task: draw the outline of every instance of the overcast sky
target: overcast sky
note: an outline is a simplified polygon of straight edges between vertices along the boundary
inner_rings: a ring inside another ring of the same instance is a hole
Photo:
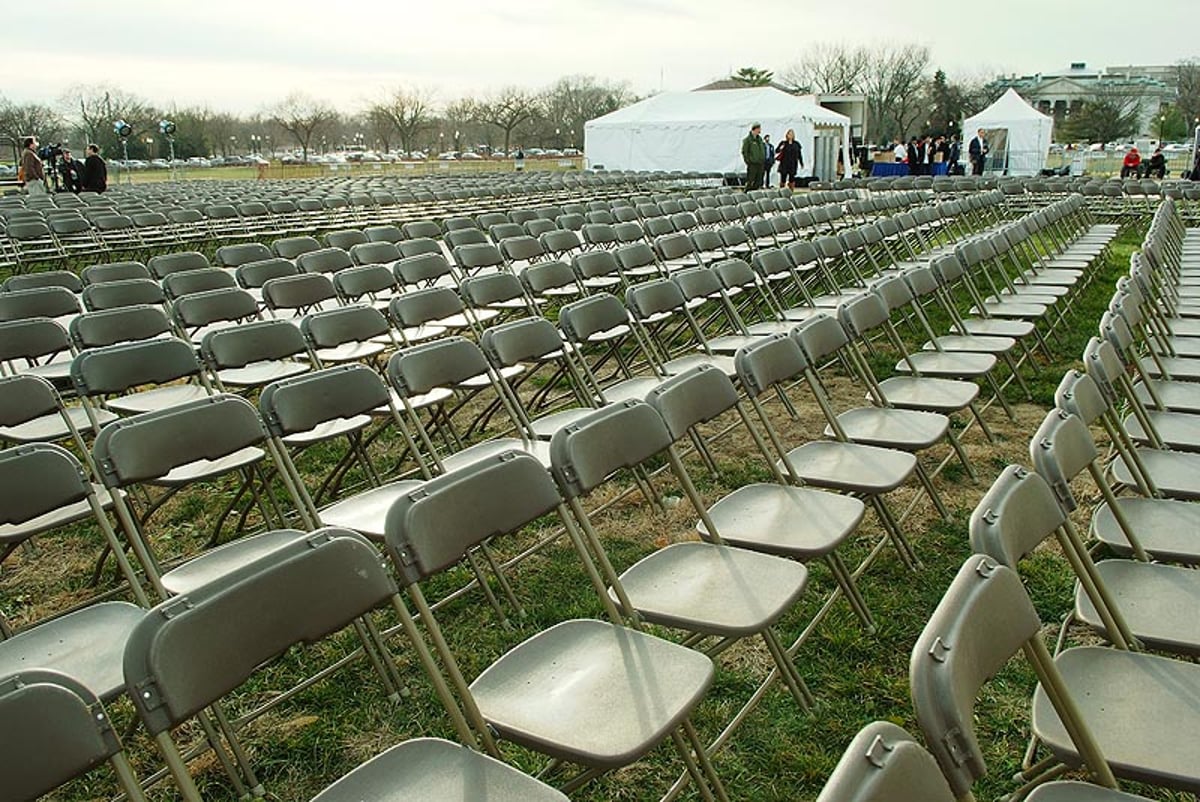
[[[636,93],[690,89],[748,65],[783,72],[815,42],[917,42],[930,46],[933,64],[953,75],[1045,72],[1082,60],[1090,66],[1170,63],[1197,55],[1198,0],[1167,0],[1130,6],[1105,0],[1007,0],[975,3],[811,0],[482,0],[451,3],[369,0],[318,3],[274,0],[124,0],[112,4],[59,0],[51,4],[4,2],[5,44],[0,63],[0,94],[11,100],[52,103],[70,86],[82,83],[110,83],[162,106],[200,106],[243,113],[259,111],[298,89],[352,112],[397,84],[427,87],[441,102],[513,84],[537,89],[568,73],[628,82]]]

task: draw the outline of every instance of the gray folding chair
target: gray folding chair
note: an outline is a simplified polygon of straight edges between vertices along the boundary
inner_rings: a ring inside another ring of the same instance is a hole
[[[596,544],[586,543],[543,465],[527,454],[506,451],[429,481],[419,493],[399,498],[388,514],[387,550],[405,587],[473,726],[489,753],[497,750],[490,733],[557,759],[585,767],[563,787],[567,792],[607,772],[633,763],[670,737],[705,799],[728,799],[688,717],[713,680],[713,664],[705,655],[625,626],[591,555]],[[462,561],[470,548],[517,529],[556,510],[610,620],[571,620],[556,624],[506,652],[467,686],[421,589],[421,582]],[[402,608],[397,612],[414,642],[418,639],[412,617]]]
[[[259,388],[273,381],[306,372],[311,369],[311,355],[304,337],[299,328],[288,320],[265,320],[252,322],[240,326],[223,328],[206,334],[200,346],[200,352],[212,376],[215,387],[221,392]]]
[[[552,470],[582,530],[595,542],[600,542],[581,501],[621,469],[632,469],[651,500],[659,501],[645,463],[665,452],[675,476],[704,524],[705,542],[677,542],[652,552],[617,576],[606,558],[599,558],[615,601],[626,615],[635,615],[648,623],[692,632],[695,647],[709,638],[718,639],[702,650],[713,658],[741,638],[761,636],[786,687],[802,710],[808,710],[813,700],[774,625],[798,601],[807,583],[807,569],[800,563],[758,551],[727,545],[710,516],[674,447],[675,437],[659,414],[645,402],[631,400],[597,410],[556,433],[551,443]],[[689,409],[674,392],[659,399],[685,434],[691,426],[728,408],[732,386],[707,408],[695,403]]]
[[[1200,773],[1189,736],[1200,724],[1200,711],[1194,701],[1194,689],[1200,686],[1200,666],[1155,656],[1096,646],[1074,647],[1052,658],[1041,637],[1041,621],[1016,572],[986,557],[974,554],[965,561],[915,644],[910,665],[910,681],[914,707],[925,738],[955,793],[962,799],[985,770],[972,714],[973,702],[987,680],[995,675],[1017,651],[1023,651],[1040,679],[1032,704],[1032,731],[1052,753],[1021,776],[1029,782],[1022,791],[1062,772],[1061,765],[1084,768],[1099,784],[1116,790],[1115,776],[1193,792],[1200,786]]]
[[[912,548],[883,497],[906,482],[917,469],[917,459],[912,453],[851,442],[841,432],[837,419],[819,382],[809,380],[809,386],[835,435],[835,440],[811,441],[786,451],[783,458],[803,483],[861,497],[870,503],[903,563],[914,569],[918,563]],[[741,384],[753,404],[758,417],[778,451],[786,450],[759,399],[765,392],[776,391],[783,399],[782,386],[813,373],[801,347],[794,339],[783,335],[773,335],[756,344],[741,348],[735,357]],[[866,625],[871,626],[869,619],[859,612]]]
[[[102,407],[117,413],[129,415],[159,410],[205,398],[212,393],[192,346],[176,338],[161,338],[83,350],[71,363],[71,377],[77,394],[87,403],[99,403]]]
[[[114,725],[96,694],[78,681],[61,673],[28,667],[18,673],[0,676],[0,776],[4,776],[5,798],[14,802],[32,802],[100,765],[108,763],[126,797],[134,802],[144,802],[145,798],[130,764]]]
[[[170,731],[199,715],[218,759],[240,795],[265,792],[218,703],[231,691],[240,686],[262,665],[296,645],[317,642],[355,622],[362,622],[374,609],[396,601],[396,585],[384,567],[377,550],[354,533],[338,530],[323,530],[315,533],[279,532],[273,548],[230,573],[201,582],[150,610],[130,635],[123,659],[125,680],[139,717],[154,741],[177,787],[188,802],[200,802],[200,795]],[[223,746],[205,717],[209,709],[230,745]],[[390,656],[384,655],[382,665],[389,673],[395,670]]]

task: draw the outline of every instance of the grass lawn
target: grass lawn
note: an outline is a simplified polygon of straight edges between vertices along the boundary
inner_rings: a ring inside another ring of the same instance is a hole
[[[1080,354],[1144,230],[1138,227],[1122,233],[1055,348],[1055,362],[1041,363],[1030,404],[1008,388],[1017,421],[1009,421],[997,405],[985,413],[997,439],[990,445],[973,425],[962,439],[981,478],[974,483],[952,462],[935,481],[952,514],[943,522],[923,495],[906,486],[892,495],[897,512],[913,507],[904,524],[924,567],[909,572],[887,547],[859,581],[880,628],[868,636],[841,599],[799,650],[796,663],[819,702],[812,713],[801,712],[787,691],[776,685],[714,760],[732,798],[746,800],[813,800],[854,733],[872,719],[888,719],[917,732],[908,691],[907,670],[912,643],[969,550],[965,525],[972,509],[995,475],[1010,462],[1028,463],[1027,441],[1042,419],[1064,370],[1077,366]],[[401,635],[389,641],[408,683],[409,694],[399,705],[389,702],[368,665],[362,660],[246,726],[244,740],[271,799],[303,800],[352,767],[398,741],[420,735],[455,736]],[[439,617],[469,679],[510,647],[557,621],[576,616],[599,617],[602,610],[566,542],[558,539],[520,563],[511,574],[512,584],[528,613],[506,629],[476,591],[443,607]],[[0,576],[0,605],[17,626],[85,596],[97,539],[85,529],[20,552]],[[1024,748],[1034,674],[1017,659],[990,684],[975,711],[991,774],[977,788],[978,799],[994,799],[1009,791]],[[614,487],[590,502],[613,501],[595,520],[618,571],[666,543],[693,538],[694,513],[685,500],[661,513],[634,491],[620,498]],[[695,719],[703,738],[712,739],[755,689],[772,664],[766,650],[756,641],[737,645],[719,658],[716,684]],[[668,747],[571,795],[574,800],[657,800],[683,769]],[[355,640],[345,633],[315,647],[292,651],[261,671],[230,706],[245,711],[353,648]],[[160,554],[193,551],[228,492],[218,487],[171,502],[151,527]],[[714,444],[718,475],[708,474],[695,456],[687,462],[707,503],[743,484],[769,475],[740,428]],[[1050,639],[1072,603],[1073,577],[1055,546],[1046,546],[1031,557],[1025,575]],[[787,444],[821,436],[824,423],[806,387],[798,386],[791,395],[800,417],[791,420],[778,402],[769,407]],[[822,564],[813,564],[807,597],[777,627],[788,644],[803,631],[835,584]],[[213,759],[205,755],[192,767],[206,799],[234,799]],[[67,801],[106,798],[115,786],[102,770],[56,797]],[[861,405],[865,389],[834,375],[829,385],[837,410]],[[881,537],[880,529],[869,512],[846,562],[856,564]],[[158,766],[144,735],[126,738],[139,773],[144,777]],[[550,530],[536,527],[496,544],[502,555],[515,556]],[[505,757],[532,773],[545,763],[540,757],[505,744]],[[469,577],[457,569],[428,588],[431,598],[445,596]],[[310,470],[335,458],[330,450],[309,455]],[[656,484],[666,495],[680,495],[672,478],[663,475]],[[132,717],[127,705],[118,705],[114,715],[123,722]],[[731,415],[712,426],[714,432],[733,422]],[[1084,522],[1091,508],[1085,503],[1076,514]],[[392,626],[393,618],[381,614],[380,625]],[[1176,799],[1157,791],[1151,798]],[[689,786],[682,798],[697,797]]]

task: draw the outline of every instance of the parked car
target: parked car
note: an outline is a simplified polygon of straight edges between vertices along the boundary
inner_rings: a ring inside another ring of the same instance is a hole
[[[465,152],[461,154],[460,158],[464,160],[481,160],[484,158],[477,153],[471,152]]]
[[[453,161],[458,160],[458,155],[454,152],[445,152],[438,155],[437,159],[443,161]]]

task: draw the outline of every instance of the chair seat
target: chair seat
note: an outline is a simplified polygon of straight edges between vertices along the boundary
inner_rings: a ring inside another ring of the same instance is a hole
[[[1065,650],[1055,660],[1071,695],[1114,773],[1119,777],[1195,792],[1200,791],[1200,761],[1196,760],[1195,734],[1200,731],[1200,707],[1195,700],[1200,684],[1200,665],[1142,653],[1130,653],[1103,647],[1081,647]],[[1056,754],[1072,765],[1080,763],[1070,739],[1040,684],[1033,700],[1033,731]]]
[[[469,685],[484,718],[506,739],[551,756],[588,766],[609,769],[624,766],[639,758],[682,723],[709,688],[714,674],[713,662],[704,654],[647,634],[595,620],[570,620],[546,629],[503,655]]]
[[[1193,569],[1162,564],[1116,559],[1097,562],[1097,570],[1133,634],[1149,649],[1193,656],[1200,654],[1200,616],[1195,615],[1200,606],[1200,575]],[[1085,593],[1077,590],[1075,606],[1077,617],[1093,629],[1105,632],[1098,613]]]
[[[1200,500],[1200,455],[1175,451],[1167,451],[1145,448],[1138,448],[1137,453],[1153,482],[1164,497],[1182,500]],[[1112,475],[1116,481],[1131,487],[1136,484],[1132,475],[1123,458],[1119,458],[1112,463]]]
[[[1200,451],[1200,415],[1181,412],[1148,410],[1148,416],[1153,429],[1158,433],[1161,440],[1171,449],[1194,452]],[[1124,430],[1138,442],[1147,443],[1148,439],[1142,426],[1135,416],[1131,414],[1123,422]]]
[[[217,372],[217,377],[223,385],[230,387],[257,387],[308,372],[310,368],[309,364],[288,360],[270,360],[250,364],[240,368],[223,369]]]
[[[1153,358],[1145,357],[1140,360],[1141,367],[1146,374],[1154,378],[1162,378],[1162,373],[1159,369],[1158,363],[1159,361],[1172,381],[1200,382],[1200,359],[1176,356],[1160,356],[1157,363]]]
[[[1088,783],[1072,781],[1061,781],[1048,783],[1038,787],[1026,798],[1027,802],[1152,802],[1146,798]]]
[[[650,554],[623,572],[620,579],[635,610],[649,623],[722,637],[745,637],[762,631],[790,609],[803,592],[808,580],[807,568],[799,562],[746,549],[699,542],[674,543]],[[616,594],[610,589],[610,595],[617,602]]]
[[[537,418],[532,421],[532,429],[535,435],[540,439],[548,440],[552,438],[555,432],[595,412],[595,408],[587,407],[574,407]]]
[[[850,409],[838,415],[837,421],[847,437],[853,442],[911,451],[919,451],[930,447],[943,439],[949,428],[949,419],[941,414],[912,410],[870,407]],[[832,426],[827,426],[824,433],[826,437],[834,437]]]
[[[888,492],[906,481],[916,467],[916,457],[909,452],[875,447],[868,445],[831,441],[812,441],[790,451],[786,457],[796,473],[808,484],[856,493],[875,494]]]
[[[1175,317],[1177,318],[1169,318],[1167,322],[1170,332],[1176,336],[1200,337],[1200,319]]]
[[[207,551],[176,568],[162,575],[161,580],[164,588],[173,595],[181,595],[193,592],[200,587],[227,577],[238,569],[265,556],[282,547],[307,536],[305,532],[289,529],[270,531],[238,539]]]
[[[74,678],[94,693],[101,700],[107,702],[121,695],[124,689],[123,660],[124,649],[130,633],[146,614],[145,610],[127,602],[102,602],[38,625],[0,643],[0,676],[40,669],[57,671]]]
[[[324,422],[309,430],[288,435],[283,438],[283,442],[290,446],[301,447],[358,431],[369,425],[372,419],[369,415],[358,415],[350,418],[333,420]]]
[[[865,505],[854,497],[809,488],[788,486],[770,483],[756,483],[742,486],[717,502],[707,511],[723,540],[729,544],[805,561],[829,554],[856,530],[864,515]],[[695,525],[702,538],[710,536],[702,520]]]
[[[540,440],[531,441],[515,438],[498,438],[476,444],[442,458],[443,466],[447,472],[511,450],[524,451],[534,455],[545,467],[550,468],[549,441]]]
[[[1172,335],[1168,339],[1168,343],[1173,350],[1176,356],[1193,358],[1200,357],[1200,337],[1184,337]]]
[[[132,415],[164,409],[209,397],[208,391],[201,385],[184,384],[160,387],[112,399],[107,402],[107,407],[114,412]]]
[[[924,376],[943,377],[962,377],[979,376],[987,373],[995,366],[997,359],[995,354],[960,351],[947,352],[933,351],[920,351],[910,355],[909,360],[902,360],[896,364],[895,370],[900,373],[916,372]]]
[[[240,449],[216,460],[201,459],[176,467],[164,476],[149,481],[150,484],[165,486],[182,485],[227,473],[236,469],[249,466],[262,460],[266,453],[261,449],[253,446]]]
[[[318,514],[322,525],[340,527],[352,530],[376,541],[382,541],[384,537],[384,529],[387,513],[395,499],[415,490],[424,483],[420,480],[400,480],[370,489],[333,503],[319,510]]]
[[[661,383],[663,379],[652,377],[636,377],[629,379],[623,380],[611,386],[603,388],[604,397],[608,403],[619,403],[631,399],[643,400],[656,387]]]
[[[1041,304],[1010,301],[995,303],[984,303],[984,310],[990,317],[1011,318],[1026,320],[1035,320],[1045,316],[1047,312],[1047,307]],[[972,307],[970,313],[974,315],[980,312],[979,307]]]
[[[924,410],[949,413],[963,409],[975,400],[979,394],[979,386],[971,382],[950,379],[907,376],[899,376],[886,379],[879,383],[882,394],[895,408]]]
[[[733,355],[737,350],[760,341],[769,333],[787,333],[794,324],[771,323],[758,325],[767,325],[775,327],[780,327],[778,331],[772,331],[764,334],[757,331],[757,326],[750,327],[751,335],[725,335],[712,338],[708,340],[708,345],[713,352],[718,354]]]
[[[1200,383],[1165,381],[1152,381],[1151,386],[1167,409],[1184,412],[1200,412]],[[1154,405],[1148,388],[1140,382],[1135,385],[1135,393],[1142,403],[1150,407]]]
[[[324,364],[335,364],[369,359],[383,352],[388,346],[379,342],[365,341],[367,342],[352,342],[329,348],[317,349],[316,354],[319,361]]]
[[[700,353],[687,355],[670,360],[662,366],[665,373],[671,376],[679,375],[701,365],[710,366],[716,368],[730,378],[736,378],[737,372],[733,357],[726,355],[712,355]]]
[[[54,412],[12,427],[0,427],[0,441],[7,441],[15,443],[51,442],[67,438],[71,434],[60,413]],[[75,428],[83,432],[92,430],[92,424],[85,409],[80,406],[67,406],[66,412]],[[101,426],[120,417],[110,411],[102,408],[95,408],[96,423]]]
[[[945,335],[937,338],[935,342],[928,342],[923,345],[923,350],[930,351],[937,350],[951,352],[972,352],[977,353],[1000,354],[1006,353],[1015,347],[1016,341],[1012,337],[1002,336]]]
[[[1118,499],[1121,511],[1145,550],[1154,558],[1192,564],[1200,564],[1200,506],[1187,501],[1125,497]],[[1132,548],[1108,505],[1101,505],[1096,509],[1091,522],[1092,535],[1117,553],[1126,556],[1132,555]]]
[[[459,389],[474,390],[486,388],[492,386],[492,378],[486,373],[468,378],[456,385]],[[502,367],[497,370],[501,377],[508,379],[514,378],[529,370],[525,364],[516,364]]]
[[[1026,321],[1012,319],[980,318],[970,318],[963,321],[963,329],[966,334],[974,336],[1005,336],[1017,338],[1028,336],[1036,329],[1033,323]]]
[[[506,764],[463,746],[440,739],[421,738],[407,741],[391,748],[355,769],[312,798],[311,802],[423,802],[430,800],[445,802],[568,802],[567,796]]]

